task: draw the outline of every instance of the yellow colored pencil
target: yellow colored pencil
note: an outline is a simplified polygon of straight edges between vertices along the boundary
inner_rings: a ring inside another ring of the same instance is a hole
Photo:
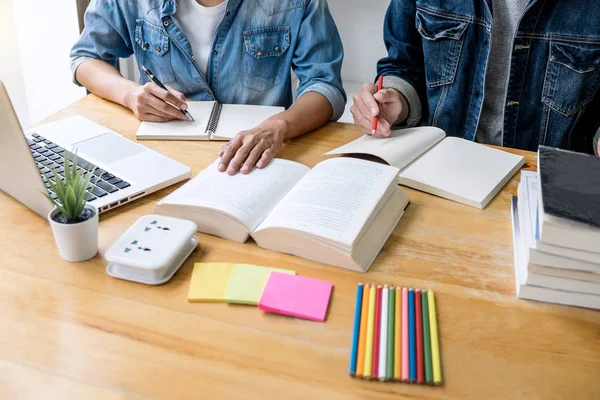
[[[401,380],[401,318],[401,303],[402,291],[400,287],[397,287],[395,297],[395,316],[394,320],[395,324],[394,331],[394,370],[393,379],[399,381]]]
[[[372,284],[369,291],[369,307],[367,325],[366,345],[365,354],[365,358],[363,376],[368,379],[371,378],[373,355],[374,325],[375,327],[375,298],[376,292],[375,288]]]
[[[441,370],[440,353],[439,348],[438,333],[435,300],[434,293],[429,289],[428,294],[429,322],[430,322],[431,350],[432,357],[433,377],[433,381],[435,385],[441,385],[442,381]]]
[[[363,291],[361,314],[359,340],[358,349],[356,377],[362,377],[364,369],[365,347],[367,327],[368,310],[369,310],[370,289],[368,285],[365,285]]]

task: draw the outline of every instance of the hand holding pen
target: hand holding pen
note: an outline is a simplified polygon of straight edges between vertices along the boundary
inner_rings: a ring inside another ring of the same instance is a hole
[[[193,119],[187,110],[187,105],[184,95],[170,88],[166,88],[148,69],[142,66],[142,70],[151,82],[139,87],[133,92],[129,94],[126,104],[140,120],[155,122],[161,122],[170,121],[176,119],[186,121],[193,121]]]
[[[396,90],[391,88],[383,88],[383,79],[380,75],[376,85],[368,83],[364,84],[360,93],[356,93],[353,98],[354,103],[350,110],[354,119],[354,123],[364,129],[364,132],[379,138],[391,137],[392,132],[392,126],[399,124],[405,121],[408,115],[408,103],[402,94]]]

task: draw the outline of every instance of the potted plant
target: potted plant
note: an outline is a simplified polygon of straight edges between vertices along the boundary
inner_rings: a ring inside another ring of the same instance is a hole
[[[65,156],[64,167],[64,178],[59,175],[55,169],[51,169],[52,177],[45,175],[46,181],[56,196],[56,200],[47,193],[45,195],[55,208],[47,215],[61,257],[65,260],[71,262],[81,262],[91,259],[97,254],[98,246],[98,211],[93,205],[86,203],[89,196],[87,189],[94,174],[78,167],[77,156],[73,155],[72,160]]]

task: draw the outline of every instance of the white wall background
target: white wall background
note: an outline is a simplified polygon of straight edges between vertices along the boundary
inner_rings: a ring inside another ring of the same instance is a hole
[[[4,82],[23,126],[27,127],[38,122],[84,96],[86,92],[72,83],[69,65],[69,51],[79,34],[76,4],[74,0],[0,0],[0,45],[2,49],[0,65],[0,77]]]

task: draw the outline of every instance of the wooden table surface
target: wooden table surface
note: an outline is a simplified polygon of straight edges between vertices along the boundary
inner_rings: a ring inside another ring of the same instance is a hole
[[[90,262],[73,264],[60,260],[47,222],[5,194],[0,193],[0,399],[289,399],[293,398],[328,399],[600,399],[600,312],[516,299],[510,219],[510,203],[519,179],[517,174],[483,211],[405,188],[412,203],[368,273],[358,273],[260,249],[252,242],[239,244],[198,233],[200,247],[167,285],[152,287],[111,278],[105,271],[104,251],[140,216],[152,213],[154,204],[173,190],[174,186],[100,216],[100,254]],[[444,386],[430,387],[398,383],[367,382],[350,378],[347,373],[357,282],[432,288],[436,290]],[[294,269],[300,274],[334,282],[334,289],[327,322],[321,323],[267,314],[249,306],[187,303],[187,290],[194,262],[239,262]],[[361,135],[354,125],[332,124],[287,144],[281,156],[312,166],[322,159],[321,154]],[[139,121],[125,109],[90,95],[50,118],[54,120],[80,114],[134,140]],[[222,142],[143,142],[150,147],[192,167],[193,175],[209,165],[216,157]],[[527,156],[527,169],[535,169],[535,153],[512,151]]]

